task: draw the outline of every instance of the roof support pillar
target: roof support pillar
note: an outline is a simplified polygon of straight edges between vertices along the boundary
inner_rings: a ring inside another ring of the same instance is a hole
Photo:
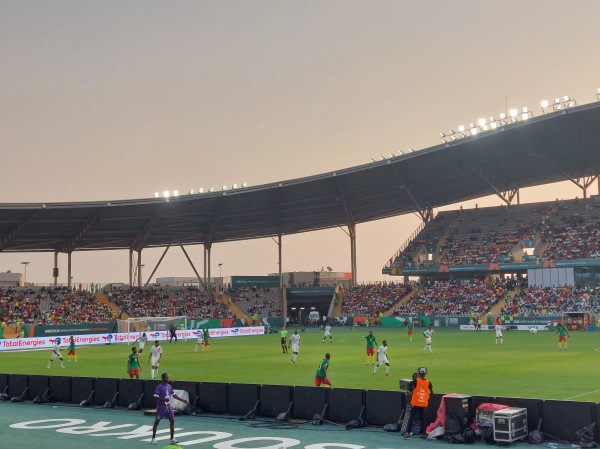
[[[72,285],[72,252],[69,252],[67,253],[68,257],[68,278],[67,285],[68,289],[71,289]]]
[[[143,268],[142,261],[142,250],[140,249],[136,252],[138,253],[137,266],[137,284],[138,288],[142,288],[142,266]]]
[[[54,282],[53,284],[55,289],[57,288],[58,278],[58,251],[55,251],[54,254],[54,265],[53,274]]]
[[[211,249],[212,245],[206,245],[205,243],[204,247],[205,269],[207,291],[213,291],[211,279]]]
[[[206,285],[202,280],[196,268],[188,254],[183,245],[180,244],[180,246],[189,263],[193,270],[199,282],[199,285],[203,287],[206,291]],[[162,261],[162,256],[159,262]],[[166,252],[162,255],[166,254]]]
[[[282,235],[278,233],[278,239],[277,243],[278,247],[278,256],[279,278],[279,297],[282,301],[283,316],[284,322],[284,327],[287,322],[287,299],[284,293],[283,279],[282,262]]]
[[[144,284],[144,286],[147,286],[150,282],[153,276],[160,265],[171,245],[169,244],[165,249],[159,260],[154,268],[152,272],[149,276],[147,280]]]
[[[350,241],[351,265],[351,280],[352,286],[355,286],[357,282],[357,269],[356,246],[356,225],[353,223],[349,223],[348,226]]]
[[[129,288],[130,290],[133,286],[133,250],[131,247],[129,250],[129,258],[128,262],[129,272]]]
[[[598,192],[600,195],[600,179],[599,175],[594,175],[596,176],[592,176],[577,178],[569,178],[569,180],[579,187],[582,191],[583,197],[584,199],[588,197],[587,192],[588,188],[591,186],[594,181],[598,181]]]

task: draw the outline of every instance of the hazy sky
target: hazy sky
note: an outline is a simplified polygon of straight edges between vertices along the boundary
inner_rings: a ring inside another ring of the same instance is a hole
[[[513,108],[527,106],[539,115],[540,100],[569,95],[581,104],[596,101],[595,91],[600,85],[600,61],[598,57],[600,2],[596,0],[416,1],[150,1],[0,1],[0,150],[1,154],[0,203],[109,200],[151,197],[155,191],[198,189],[247,182],[252,186],[364,164],[376,157],[412,147],[418,149],[438,144],[438,132]],[[418,217],[412,215],[357,225],[358,282],[382,280],[381,268],[419,225]],[[329,265],[336,271],[350,271],[350,242],[340,228],[283,238],[283,271],[313,271]],[[256,241],[212,245],[212,275],[218,275],[221,262],[223,275],[262,275],[277,271],[277,247],[270,238]],[[74,283],[128,281],[128,251],[73,253]],[[30,261],[27,281],[50,284],[53,255],[49,254],[0,254],[0,271],[21,271],[21,261]],[[520,192],[522,203],[582,196],[571,183]],[[171,249],[154,277],[194,275],[180,249]],[[144,250],[145,278],[163,253],[159,250]],[[202,246],[187,248],[202,273]],[[61,282],[66,282],[66,255],[60,254]],[[501,204],[497,198],[478,200],[479,206]]]

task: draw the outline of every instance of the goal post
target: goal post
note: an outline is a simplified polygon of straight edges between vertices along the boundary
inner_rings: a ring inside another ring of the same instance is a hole
[[[172,316],[170,317],[147,317],[129,318],[125,320],[117,320],[117,328],[119,333],[132,333],[153,332],[162,332],[169,331],[173,326],[177,330],[187,330],[187,316]],[[128,346],[130,343],[128,339]]]

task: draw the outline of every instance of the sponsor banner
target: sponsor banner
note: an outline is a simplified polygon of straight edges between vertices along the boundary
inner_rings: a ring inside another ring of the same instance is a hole
[[[72,335],[83,334],[87,334],[110,333],[116,330],[116,322],[110,322],[108,323],[92,323],[68,325],[38,325],[34,326],[34,336],[37,337],[51,336],[65,334]]]
[[[528,325],[502,325],[503,330],[529,331],[533,328],[537,329],[539,331],[543,331],[547,329],[547,325]],[[460,331],[475,331],[475,325],[460,325]],[[493,331],[495,330],[494,326],[490,325],[482,325],[481,328],[482,331]]]
[[[63,334],[50,337],[19,338],[11,339],[0,339],[0,351],[15,350],[39,349],[50,348],[59,340],[66,350],[69,343],[69,334]],[[80,335],[73,335],[76,346],[104,344],[112,344],[123,343],[132,344],[140,337],[140,332],[130,332],[128,333],[111,333]],[[256,335],[265,335],[265,326],[255,326],[253,327],[219,328],[209,329],[210,338],[233,337]],[[155,331],[146,333],[150,341],[162,341],[170,339],[170,332],[166,331]],[[178,330],[176,333],[178,339],[190,339],[197,338],[202,331],[200,330]]]
[[[286,298],[321,297],[323,296],[328,297],[332,297],[335,292],[335,287],[305,287],[301,288],[287,288],[286,293]]]

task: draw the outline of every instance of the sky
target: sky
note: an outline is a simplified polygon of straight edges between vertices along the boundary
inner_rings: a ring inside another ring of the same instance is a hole
[[[598,55],[600,4],[597,0],[506,0],[501,3],[477,0],[366,1],[346,0],[261,1],[257,0],[221,1],[0,1],[0,203],[69,202],[147,198],[157,191],[199,189],[245,182],[253,186],[363,165],[380,156],[411,148],[420,149],[439,144],[438,133],[514,108],[526,107],[541,115],[540,101],[568,95],[581,104],[597,101],[596,90],[600,85],[600,59]],[[412,214],[356,225],[358,283],[388,279],[380,270],[419,226],[419,217]],[[350,271],[350,241],[343,229],[335,229],[282,237],[283,271],[314,271],[329,266],[335,271]],[[211,274],[221,275],[264,275],[278,271],[278,250],[273,239],[213,244]],[[128,254],[127,250],[72,253],[73,283],[128,282]],[[0,253],[0,272],[19,272],[28,260],[27,282],[52,283],[53,254]],[[522,190],[521,203],[582,196],[581,191],[570,182]],[[170,249],[154,277],[194,276],[181,249]],[[161,257],[162,249],[144,250],[145,278]],[[186,248],[202,274],[203,246]],[[496,196],[462,204],[468,207],[502,204]],[[60,283],[66,283],[67,255],[59,254]]]

